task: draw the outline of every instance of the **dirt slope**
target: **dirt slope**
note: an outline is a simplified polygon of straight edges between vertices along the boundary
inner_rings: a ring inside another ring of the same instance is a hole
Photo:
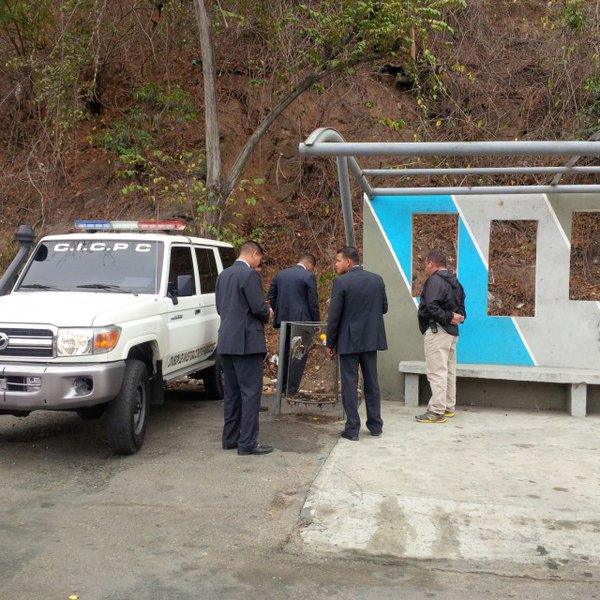
[[[322,271],[331,272],[331,256],[343,237],[334,160],[300,158],[296,146],[317,127],[333,126],[349,140],[382,141],[508,139],[570,139],[583,135],[597,116],[594,93],[600,93],[597,69],[600,42],[598,38],[598,11],[593,2],[525,0],[517,2],[474,0],[451,18],[454,36],[433,38],[434,62],[421,60],[419,84],[406,75],[408,67],[399,60],[364,66],[351,74],[339,74],[301,96],[274,125],[256,149],[244,173],[245,179],[265,178],[252,192],[240,192],[227,206],[223,222],[235,238],[254,237],[262,240],[270,256],[263,275],[268,282],[275,269],[288,264],[297,252],[310,248],[320,260]],[[149,6],[132,17],[124,13],[122,22],[128,25],[127,33],[105,41],[114,45],[102,67],[98,96],[59,154],[34,107],[17,98],[13,81],[0,81],[0,164],[2,168],[0,195],[0,264],[5,267],[13,253],[12,235],[19,223],[31,223],[38,235],[68,230],[74,218],[94,217],[126,219],[181,216],[189,219],[195,210],[192,204],[162,197],[150,202],[147,194],[122,192],[128,183],[120,174],[116,159],[98,140],[137,111],[133,90],[148,81],[165,86],[179,86],[192,98],[195,119],[157,122],[152,132],[157,147],[171,156],[203,150],[203,128],[201,72],[194,62],[199,54],[194,22],[171,22]],[[254,46],[246,39],[223,32],[217,38],[217,62],[219,66],[220,118],[224,165],[231,165],[242,143],[277,99],[248,75]],[[354,189],[355,214],[360,245],[361,196]],[[582,12],[583,24],[570,20],[569,6]],[[427,182],[408,181],[411,185],[443,183],[442,178]],[[4,59],[9,57],[5,39],[0,47]],[[363,161],[363,166],[379,166],[378,161]]]

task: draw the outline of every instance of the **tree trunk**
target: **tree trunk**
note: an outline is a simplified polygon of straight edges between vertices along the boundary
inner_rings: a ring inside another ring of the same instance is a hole
[[[207,170],[206,188],[207,192],[206,211],[204,215],[205,226],[201,226],[201,234],[206,235],[213,235],[218,232],[220,220],[220,209],[224,201],[222,197],[222,169],[221,162],[217,100],[216,72],[214,64],[214,58],[210,24],[204,0],[194,0],[196,15],[198,23],[202,61],[205,112],[205,139]]]
[[[240,175],[254,148],[273,123],[291,103],[314,84],[320,80],[335,72],[347,67],[355,65],[362,62],[368,62],[381,57],[381,54],[372,54],[364,57],[362,59],[351,64],[346,64],[340,63],[334,67],[330,67],[317,72],[312,73],[303,80],[286,96],[281,99],[279,103],[274,106],[256,128],[238,155],[234,164],[227,175],[222,182],[221,193],[221,202],[224,203],[229,195],[232,191]]]
[[[324,68],[307,76],[286,96],[280,100],[259,124],[241,150],[227,176],[223,177],[220,153],[217,104],[216,75],[209,19],[204,0],[194,0],[198,24],[202,59],[205,107],[206,130],[207,190],[207,203],[205,215],[205,224],[201,229],[202,234],[216,235],[219,229],[222,209],[227,199],[232,192],[253,150],[274,122],[291,103],[315,83],[327,76],[346,67],[373,60],[382,56],[377,53],[363,57],[351,64],[338,63],[335,67]]]

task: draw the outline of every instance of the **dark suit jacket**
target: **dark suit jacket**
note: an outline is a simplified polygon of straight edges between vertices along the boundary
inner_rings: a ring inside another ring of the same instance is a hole
[[[217,311],[221,318],[218,336],[217,353],[222,354],[242,355],[247,354],[266,353],[264,330],[264,325],[269,319],[269,309],[265,303],[259,274],[243,262],[238,260],[218,276],[215,290]]]
[[[388,308],[384,282],[380,276],[356,266],[349,271],[336,279],[333,284],[329,311],[326,343],[328,347],[335,349],[338,354],[345,354],[367,352],[387,349],[387,345],[383,317]]]
[[[310,272],[300,265],[296,265],[278,272],[274,278],[269,288],[268,297],[271,306],[274,311],[274,327],[279,328],[282,321],[320,321],[320,316],[315,273]]]

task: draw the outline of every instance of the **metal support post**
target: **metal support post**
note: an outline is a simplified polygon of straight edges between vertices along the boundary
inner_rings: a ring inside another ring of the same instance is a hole
[[[278,359],[278,364],[277,391],[274,409],[274,414],[278,417],[281,413],[281,404],[283,392],[282,387],[282,377],[281,375],[283,367],[283,359],[286,346],[288,342],[287,338],[288,336],[288,321],[282,321],[280,328],[279,346]]]
[[[355,239],[353,225],[352,203],[347,158],[343,157],[339,157],[336,160],[337,162],[339,183],[343,217],[345,230],[346,245],[351,246],[355,246]]]

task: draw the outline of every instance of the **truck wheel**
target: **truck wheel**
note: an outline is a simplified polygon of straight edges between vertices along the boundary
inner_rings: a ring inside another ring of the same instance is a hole
[[[100,418],[107,410],[107,403],[95,405],[94,406],[84,407],[78,408],[76,411],[79,417],[85,420],[91,420]]]
[[[203,372],[203,378],[206,395],[210,398],[219,400],[224,398],[224,376],[221,359],[218,355],[214,366],[208,369]]]
[[[108,427],[109,445],[113,454],[133,454],[141,448],[144,439],[149,409],[149,389],[147,369],[142,361],[132,359],[126,361],[126,367],[122,384],[119,395],[108,404]]]

